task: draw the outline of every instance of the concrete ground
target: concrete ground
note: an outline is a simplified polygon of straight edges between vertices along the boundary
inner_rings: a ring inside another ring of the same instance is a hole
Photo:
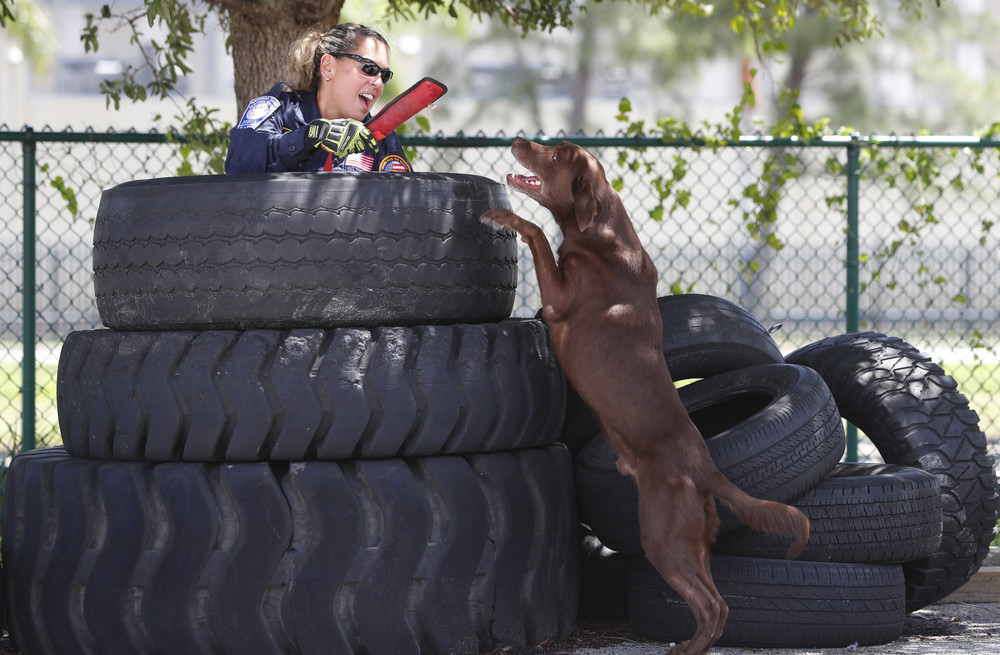
[[[955,654],[996,655],[1000,652],[1000,602],[988,603],[939,603],[908,615],[903,636],[888,644],[872,646],[817,649],[773,649],[718,647],[711,650],[710,655],[838,655],[842,653],[856,655],[951,655]],[[635,635],[628,634],[610,638],[602,635],[603,646],[572,646],[573,638],[567,644],[546,646],[522,653],[543,653],[548,655],[663,655],[669,651],[669,644],[649,641]],[[584,644],[595,637],[583,635],[579,629],[573,636]],[[582,625],[584,631],[596,626]]]
[[[1000,602],[987,603],[940,603],[908,615],[903,637],[889,644],[865,647],[830,649],[799,649],[713,648],[709,655],[951,655],[955,654],[976,655],[997,655],[1000,651]],[[670,644],[645,640],[618,626],[587,625],[583,623],[566,643],[550,644],[531,649],[494,651],[500,655],[666,655]],[[19,655],[4,637],[0,642],[0,655]]]
[[[875,646],[834,648],[776,649],[717,647],[710,650],[710,655],[949,655],[955,654],[1000,655],[1000,550],[993,548],[984,565],[967,584],[940,602],[907,615],[903,635],[891,643]],[[670,644],[648,640],[631,632],[627,626],[598,625],[581,622],[574,633],[565,643],[544,645],[534,649],[498,651],[506,655],[663,655],[669,651]]]

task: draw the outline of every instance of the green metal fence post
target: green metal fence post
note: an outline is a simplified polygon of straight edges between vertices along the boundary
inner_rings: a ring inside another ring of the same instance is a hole
[[[36,143],[34,130],[27,126],[23,146],[24,157],[23,168],[23,179],[24,183],[23,196],[23,256],[22,321],[22,435],[21,452],[35,449],[35,341],[35,267],[36,217],[35,213],[36,187],[35,173],[36,157]]]
[[[846,305],[845,309],[847,333],[857,332],[859,328],[859,298],[860,294],[859,275],[859,210],[860,142],[855,134],[847,145],[846,181],[847,203],[847,220],[845,277]],[[847,444],[845,459],[849,462],[856,462],[858,458],[858,436],[856,426],[848,422],[846,429]]]

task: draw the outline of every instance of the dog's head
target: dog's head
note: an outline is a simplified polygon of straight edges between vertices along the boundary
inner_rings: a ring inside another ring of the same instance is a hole
[[[512,152],[516,160],[534,175],[529,176],[510,174],[506,178],[509,186],[534,199],[553,213],[561,227],[565,229],[564,221],[574,219],[582,232],[591,226],[598,214],[598,194],[608,186],[603,168],[596,158],[580,146],[567,142],[554,146],[543,146],[518,137],[513,141]]]

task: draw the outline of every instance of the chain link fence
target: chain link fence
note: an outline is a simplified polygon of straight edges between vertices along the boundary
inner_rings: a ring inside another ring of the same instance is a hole
[[[806,143],[753,138],[725,144],[677,143],[619,137],[572,137],[596,155],[616,182],[638,231],[660,272],[660,295],[679,292],[712,294],[740,303],[770,328],[784,354],[820,338],[869,329],[901,338],[922,350],[954,377],[978,414],[994,455],[1000,455],[1000,352],[998,348],[1000,280],[996,223],[1000,221],[1000,140],[843,138]],[[55,396],[57,362],[62,340],[71,331],[100,327],[91,278],[92,228],[102,190],[130,180],[174,175],[182,162],[179,145],[158,134],[0,131],[0,250],[5,262],[0,283],[0,455],[60,443]],[[475,174],[498,180],[519,168],[509,153],[511,138],[501,137],[407,137],[403,144],[416,149],[416,170]],[[522,244],[516,316],[532,316],[540,306],[530,255]],[[542,224],[554,242],[558,232],[546,212],[522,196],[510,194],[515,211]],[[856,449],[859,460],[879,458],[862,434]],[[538,138],[554,144],[562,138]]]

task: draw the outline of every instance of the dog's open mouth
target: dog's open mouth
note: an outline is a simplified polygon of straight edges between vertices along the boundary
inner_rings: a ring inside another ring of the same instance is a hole
[[[541,190],[542,186],[542,182],[537,176],[527,176],[516,174],[508,174],[507,179],[507,184],[523,192],[537,192]]]

